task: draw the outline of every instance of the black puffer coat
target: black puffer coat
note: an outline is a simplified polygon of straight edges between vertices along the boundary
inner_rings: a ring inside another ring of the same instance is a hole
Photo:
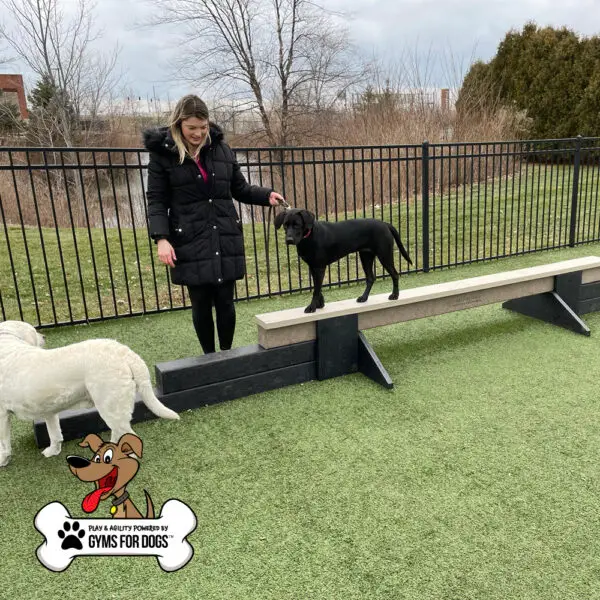
[[[209,182],[203,182],[197,164],[189,156],[180,164],[177,148],[167,127],[144,130],[144,146],[150,151],[147,193],[149,224],[149,233],[152,238],[166,237],[173,246],[177,257],[175,268],[171,269],[171,279],[174,284],[190,285],[213,284],[243,278],[245,271],[245,260],[242,225],[231,197],[244,203],[268,206],[271,189],[250,185],[246,181],[231,149],[224,141],[222,130],[211,122],[210,126],[211,144],[202,149],[202,163],[209,175]]]

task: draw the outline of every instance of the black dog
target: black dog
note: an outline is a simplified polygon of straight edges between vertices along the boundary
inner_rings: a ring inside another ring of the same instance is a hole
[[[366,277],[367,284],[364,293],[356,300],[363,303],[367,300],[375,279],[373,272],[373,263],[376,255],[393,280],[393,290],[388,299],[393,300],[398,298],[399,272],[395,269],[393,250],[396,242],[403,257],[412,265],[412,262],[400,239],[398,232],[393,225],[374,219],[355,219],[337,222],[317,222],[313,214],[306,210],[292,209],[277,214],[274,223],[276,230],[283,225],[286,233],[286,243],[296,245],[299,256],[306,262],[309,267],[314,284],[313,298],[309,306],[304,309],[308,314],[324,306],[324,298],[321,290],[326,266],[353,252],[358,252]]]

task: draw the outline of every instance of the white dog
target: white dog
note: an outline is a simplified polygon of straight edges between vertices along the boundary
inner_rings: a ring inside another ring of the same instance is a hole
[[[44,338],[28,323],[17,321],[0,322],[0,468],[8,463],[11,453],[9,412],[24,420],[45,419],[51,445],[42,452],[47,457],[60,454],[63,440],[58,413],[69,408],[94,406],[111,431],[111,441],[116,442],[124,433],[133,433],[130,423],[137,389],[145,405],[157,416],[172,419],[179,419],[179,415],[162,404],[153,393],[149,371],[144,361],[128,347],[114,340],[106,339],[89,340],[55,349],[43,350]]]

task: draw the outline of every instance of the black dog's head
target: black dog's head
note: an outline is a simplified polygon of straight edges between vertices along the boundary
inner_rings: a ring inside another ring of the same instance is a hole
[[[280,213],[276,217],[274,221],[275,228],[280,229],[283,225],[286,235],[286,244],[291,245],[297,245],[306,237],[311,233],[315,220],[314,214],[306,210],[296,209],[290,209]]]

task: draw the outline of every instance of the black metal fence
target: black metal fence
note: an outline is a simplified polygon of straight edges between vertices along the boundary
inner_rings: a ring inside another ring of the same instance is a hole
[[[422,271],[600,240],[599,186],[600,138],[574,138],[561,140],[350,147],[245,148],[235,149],[243,171],[250,182],[270,186],[284,194],[290,205],[310,210],[321,220],[373,217],[395,224],[413,260],[412,271]],[[147,236],[145,199],[147,152],[129,148],[0,148],[0,309],[2,319],[22,319],[38,326],[80,323],[189,307],[184,288],[170,284],[167,269],[156,260],[156,248]],[[247,275],[236,283],[236,299],[249,299],[311,289],[308,270],[268,224],[267,209],[236,203],[244,225]],[[355,256],[350,256],[329,267],[325,285],[341,285],[361,280],[364,276]],[[397,254],[401,272],[409,271],[409,265]]]

